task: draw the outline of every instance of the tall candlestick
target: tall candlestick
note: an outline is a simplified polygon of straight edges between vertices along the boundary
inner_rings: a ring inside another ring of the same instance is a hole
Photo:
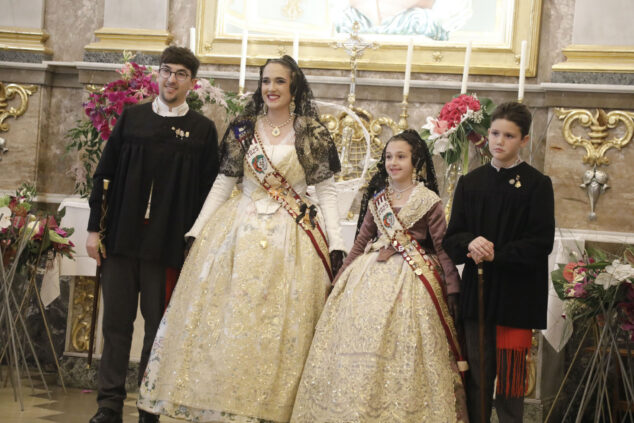
[[[518,101],[521,103],[524,97],[525,85],[526,62],[527,46],[527,41],[523,40],[521,44],[520,66],[519,75]]]
[[[239,86],[239,92],[244,93],[245,82],[246,74],[247,47],[248,41],[248,31],[245,27],[243,30],[242,38],[241,59],[240,63]]]
[[[403,90],[403,95],[406,96],[409,94],[411,71],[413,52],[413,47],[414,41],[413,37],[410,37],[408,44],[407,56],[406,57],[406,63],[405,76]]]
[[[297,30],[294,35],[293,46],[293,58],[298,64],[299,62],[299,33]]]
[[[466,48],[466,49],[463,72],[461,88],[461,94],[466,94],[467,90],[468,78],[469,73],[470,59],[472,48],[472,43],[473,42],[469,41]]]
[[[196,45],[196,31],[195,27],[191,27],[190,29],[189,38],[189,47],[191,51],[195,53]]]

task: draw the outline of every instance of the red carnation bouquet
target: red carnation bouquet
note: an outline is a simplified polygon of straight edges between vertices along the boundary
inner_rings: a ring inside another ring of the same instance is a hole
[[[437,118],[427,117],[427,123],[422,127],[421,137],[426,140],[432,153],[441,156],[448,165],[455,163],[461,158],[463,159],[463,168],[466,172],[468,161],[468,150],[470,141],[482,156],[487,156],[488,152],[486,148],[487,142],[487,137],[491,114],[495,106],[491,100],[487,98],[478,99],[475,95],[461,94],[444,105]]]

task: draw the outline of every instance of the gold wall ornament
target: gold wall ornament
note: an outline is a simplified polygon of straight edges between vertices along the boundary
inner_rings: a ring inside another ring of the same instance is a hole
[[[365,163],[367,148],[366,140],[361,125],[346,113],[342,112],[336,116],[331,114],[321,114],[320,119],[329,131],[338,149],[342,169],[337,177],[340,182],[358,178],[361,176]],[[385,143],[380,139],[385,128],[390,129],[394,135],[400,132],[399,125],[392,119],[386,116],[375,118],[372,113],[364,109],[356,107],[349,108],[355,112],[370,136],[370,145],[371,165],[375,164],[380,158]],[[367,172],[365,179],[367,184],[371,176],[371,172]]]
[[[607,183],[609,177],[606,171],[596,169],[602,165],[609,165],[609,159],[605,156],[607,151],[612,148],[620,150],[628,144],[634,135],[634,113],[625,111],[614,110],[607,113],[602,109],[597,109],[593,115],[589,110],[579,109],[569,109],[559,108],[554,110],[559,119],[564,121],[562,130],[564,138],[573,148],[583,146],[587,153],[583,158],[583,162],[593,167],[591,170],[587,170],[583,173],[581,188],[586,190],[590,205],[589,220],[593,221],[597,219],[596,208],[599,198],[609,187]],[[587,137],[582,135],[575,135],[572,130],[577,126],[588,128]],[[622,135],[609,138],[610,131],[622,125],[624,130]]]
[[[435,51],[433,52],[432,53],[432,58],[433,62],[439,63],[440,62],[443,60],[443,55],[441,51]]]
[[[609,159],[604,155],[611,147],[619,150],[629,143],[634,133],[634,113],[625,111],[611,111],[607,113],[602,109],[597,109],[594,115],[587,110],[581,109],[570,109],[558,108],[554,110],[560,120],[564,120],[563,127],[563,135],[565,140],[574,148],[582,146],[586,149],[587,155],[583,158],[583,162],[593,166],[609,164]],[[609,129],[615,128],[623,123],[625,130],[623,135],[608,139]],[[588,129],[588,137],[575,135],[572,130],[576,123]]]
[[[17,118],[22,115],[27,111],[28,107],[29,96],[36,92],[38,88],[36,85],[29,85],[9,84],[5,86],[1,81],[0,84],[0,132],[6,132],[10,129],[8,123],[3,122],[9,117]],[[9,107],[9,101],[15,98],[16,94],[20,100],[20,104],[17,108]]]
[[[91,318],[95,279],[94,277],[76,277],[74,284],[74,293],[72,301],[71,346],[73,352],[87,352],[89,347],[90,324]]]
[[[89,92],[89,93],[98,94],[103,92],[104,91],[104,87],[103,85],[89,84],[85,86],[85,90]]]

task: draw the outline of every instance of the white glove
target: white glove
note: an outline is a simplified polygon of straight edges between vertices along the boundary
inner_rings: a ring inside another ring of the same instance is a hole
[[[205,225],[209,219],[217,210],[230,196],[237,182],[238,177],[230,177],[223,174],[219,174],[216,179],[194,224],[190,230],[184,236],[197,238]]]
[[[315,190],[325,223],[329,246],[329,251],[339,250],[346,251],[346,249],[342,239],[338,209],[337,190],[333,176],[315,185]]]

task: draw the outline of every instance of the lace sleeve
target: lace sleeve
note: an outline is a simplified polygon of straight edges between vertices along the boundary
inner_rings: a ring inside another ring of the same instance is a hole
[[[236,138],[235,133],[236,125],[232,124],[227,129],[220,145],[220,162],[219,173],[231,177],[239,177],[243,176],[243,168],[244,152],[240,143]]]
[[[315,185],[326,180],[340,171],[341,167],[336,147],[327,129],[319,122],[314,119],[304,117],[297,119],[297,124],[295,125],[296,137],[296,148],[299,160],[303,167],[308,185]]]

